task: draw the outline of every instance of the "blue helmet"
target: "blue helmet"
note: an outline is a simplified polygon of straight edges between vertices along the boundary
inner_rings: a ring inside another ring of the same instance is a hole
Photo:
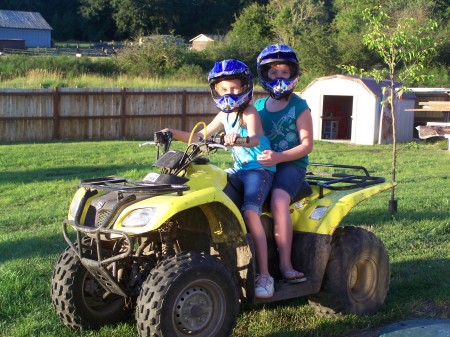
[[[237,111],[242,107],[244,107],[251,101],[253,93],[253,78],[250,69],[241,61],[233,59],[229,59],[215,63],[208,76],[208,80],[210,87],[211,93],[217,107],[222,111],[228,113]],[[244,90],[238,95],[230,94],[220,95],[216,90],[216,83],[225,80],[240,79]]]
[[[285,97],[292,93],[298,82],[298,78],[300,73],[299,68],[299,61],[296,52],[288,46],[283,44],[277,44],[273,45],[270,45],[264,48],[257,58],[257,67],[258,77],[263,88],[270,93],[271,97],[278,99]],[[280,78],[276,79],[270,79],[268,76],[268,72],[272,64],[276,64],[277,63],[287,64],[290,68],[291,76],[289,79]]]

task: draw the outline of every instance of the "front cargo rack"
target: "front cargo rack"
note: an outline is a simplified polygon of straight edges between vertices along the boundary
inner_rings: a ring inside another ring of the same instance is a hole
[[[308,165],[317,168],[322,168],[323,172],[309,171],[306,174],[306,181],[312,185],[316,185],[320,187],[320,198],[323,197],[323,188],[326,188],[330,190],[346,190],[360,188],[385,182],[385,178],[381,177],[371,176],[366,168],[362,166],[315,163],[311,163]]]
[[[98,189],[112,191],[116,191],[124,193],[135,193],[153,195],[159,195],[177,192],[180,196],[183,191],[189,190],[190,186],[179,184],[157,184],[146,182],[140,182],[118,177],[102,177],[100,178],[86,179],[80,181],[80,186],[87,188]]]

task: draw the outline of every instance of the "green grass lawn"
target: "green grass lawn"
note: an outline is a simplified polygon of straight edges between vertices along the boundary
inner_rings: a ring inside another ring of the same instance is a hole
[[[114,326],[107,326],[97,331],[71,331],[60,322],[52,308],[49,291],[53,267],[59,255],[66,246],[61,229],[72,196],[80,179],[106,175],[125,176],[134,179],[142,178],[152,167],[156,151],[151,147],[138,148],[139,141],[78,142],[0,144],[0,336],[10,337],[51,336],[93,336],[118,337],[137,336],[134,320]],[[385,304],[376,315],[361,317],[351,316],[328,318],[317,316],[305,298],[274,304],[257,306],[243,305],[233,336],[268,336],[272,337],[303,336],[337,337],[344,336],[379,336],[376,332],[379,327],[400,320],[414,318],[449,319],[450,305],[450,152],[445,141],[401,144],[398,148],[397,185],[398,212],[393,216],[388,213],[389,192],[382,193],[358,205],[344,219],[342,225],[362,226],[372,231],[383,241],[390,256],[392,273],[390,290]],[[387,145],[363,146],[333,143],[317,142],[311,157],[311,162],[363,165],[374,175],[381,175],[390,180],[391,160],[391,147]],[[222,153],[209,158],[218,165],[226,168],[231,162],[230,153]]]

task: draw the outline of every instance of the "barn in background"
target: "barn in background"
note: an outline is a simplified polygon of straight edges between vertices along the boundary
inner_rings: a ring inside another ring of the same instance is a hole
[[[326,77],[317,78],[299,93],[307,102],[312,111],[314,140],[338,140],[363,145],[384,144],[392,142],[392,124],[390,106],[386,101],[390,91],[382,88],[387,85],[386,81],[377,82],[371,78],[363,78],[345,75],[335,75]],[[413,108],[415,103],[415,96],[411,93],[401,95],[401,99],[396,101],[396,133],[397,143],[413,141],[414,115],[405,111],[405,109]]]
[[[7,10],[0,10],[0,40],[4,41],[11,40],[11,41],[24,40],[26,48],[31,47],[51,47],[51,34],[52,28],[41,15],[40,13],[36,12],[13,11]]]

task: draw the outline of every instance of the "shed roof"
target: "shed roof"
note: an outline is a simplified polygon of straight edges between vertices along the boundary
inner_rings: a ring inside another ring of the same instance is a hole
[[[346,75],[342,75],[338,74],[324,77],[317,78],[310,83],[309,85],[304,88],[301,92],[303,92],[317,82],[337,78],[352,81],[357,83],[364,87],[369,93],[376,97],[381,96],[382,94],[382,88],[390,85],[390,80],[382,80],[378,82],[373,78],[363,78],[356,76]],[[414,98],[416,95],[409,93],[404,93],[402,98]],[[400,85],[398,82],[394,84],[396,87]]]
[[[52,30],[52,28],[42,16],[40,13],[36,12],[13,11],[7,10],[0,10],[0,27],[3,28],[33,29],[46,30]]]
[[[204,34],[200,34],[195,37],[189,40],[190,42],[197,41],[214,41],[213,39],[208,36]]]

